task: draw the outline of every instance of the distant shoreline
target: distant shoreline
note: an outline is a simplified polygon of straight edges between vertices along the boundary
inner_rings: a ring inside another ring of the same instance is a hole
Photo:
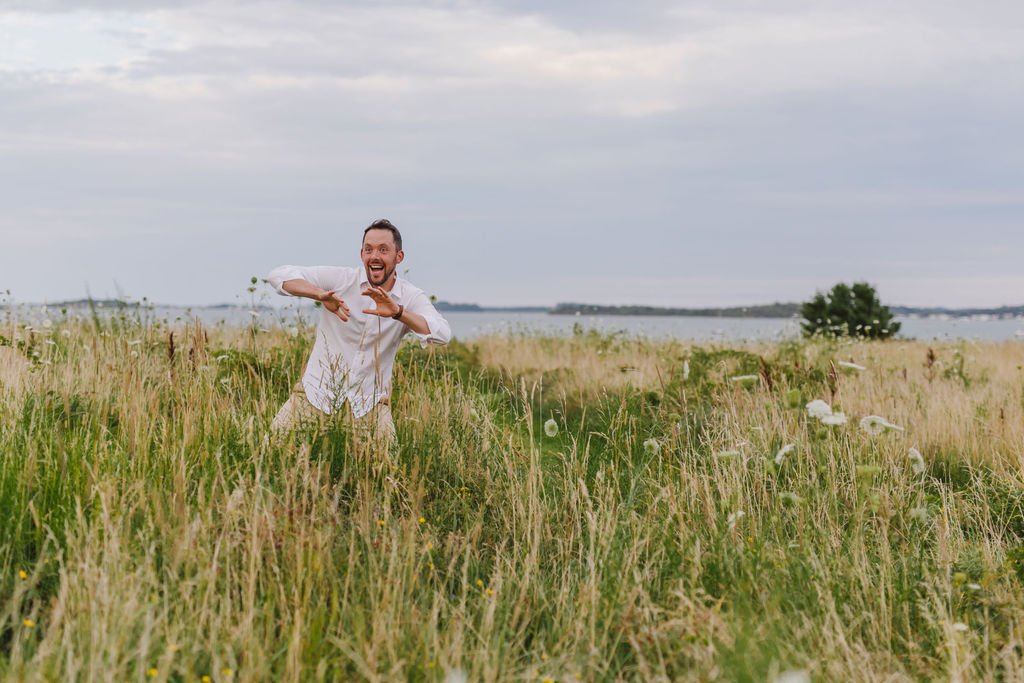
[[[542,313],[561,316],[571,315],[639,317],[685,317],[783,319],[799,318],[800,304],[791,302],[744,306],[701,308],[679,308],[644,306],[609,306],[575,303],[559,303],[553,307],[531,306],[484,306],[473,303],[455,303],[438,300],[435,304],[440,312],[469,313]],[[181,310],[243,310],[272,311],[276,308],[260,304],[254,305],[224,303],[194,306],[162,304],[148,301],[127,301],[116,299],[78,299],[55,302],[10,304],[0,302],[0,309],[46,306],[50,310],[73,309],[132,309],[152,307]],[[962,308],[889,306],[894,315],[908,318],[998,320],[1024,319],[1024,305],[989,308]]]

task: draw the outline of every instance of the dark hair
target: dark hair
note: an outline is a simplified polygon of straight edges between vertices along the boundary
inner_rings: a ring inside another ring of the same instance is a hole
[[[380,219],[370,224],[364,231],[364,235],[363,240],[365,241],[366,234],[371,230],[380,229],[391,231],[397,251],[402,251],[402,239],[401,234],[396,226],[395,226],[387,219]]]

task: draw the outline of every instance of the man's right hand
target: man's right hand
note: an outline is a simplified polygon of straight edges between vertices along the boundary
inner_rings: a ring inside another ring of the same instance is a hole
[[[327,310],[333,313],[341,320],[347,322],[351,314],[349,309],[342,298],[335,292],[324,290],[317,298]]]

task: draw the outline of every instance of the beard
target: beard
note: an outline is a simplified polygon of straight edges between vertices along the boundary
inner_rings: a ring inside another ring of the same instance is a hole
[[[368,279],[371,285],[379,287],[387,283],[393,275],[397,266],[388,269],[385,263],[383,270],[378,273],[372,271],[367,265],[366,270]]]

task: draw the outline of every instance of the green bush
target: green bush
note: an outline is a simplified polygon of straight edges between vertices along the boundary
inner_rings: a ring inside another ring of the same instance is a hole
[[[877,339],[891,338],[897,334],[901,325],[893,319],[893,315],[887,306],[882,305],[875,290],[871,285],[862,282],[851,285],[837,283],[828,294],[818,292],[815,297],[801,306],[802,326],[805,337],[819,336],[836,337],[848,336]]]

